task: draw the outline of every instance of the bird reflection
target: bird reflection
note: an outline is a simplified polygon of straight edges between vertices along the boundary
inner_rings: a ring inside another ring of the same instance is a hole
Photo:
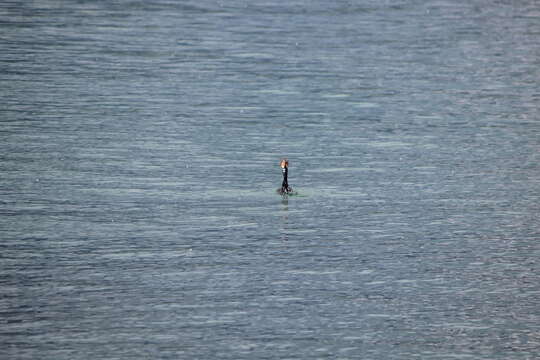
[[[282,209],[281,224],[281,231],[282,235],[281,237],[283,241],[288,241],[288,203],[289,201],[287,196],[283,196],[283,197],[281,201],[282,206],[281,211]]]

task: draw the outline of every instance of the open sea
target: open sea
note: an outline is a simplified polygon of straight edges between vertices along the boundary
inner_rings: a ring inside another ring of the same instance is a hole
[[[0,359],[188,359],[378,359],[538,359],[540,347],[540,2],[536,0],[335,0],[202,0],[29,1],[5,0],[0,3]],[[289,183],[299,194],[283,197],[275,193],[281,182],[280,158],[289,158]]]

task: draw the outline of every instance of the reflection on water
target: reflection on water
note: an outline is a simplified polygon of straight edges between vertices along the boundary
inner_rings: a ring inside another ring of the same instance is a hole
[[[444,1],[278,2],[261,1],[193,2],[119,0],[114,2],[0,2],[0,83],[0,204],[0,343],[4,359],[98,359],[170,358],[175,359],[346,358],[394,359],[417,358],[533,359],[540,349],[539,284],[540,153],[538,107],[539,2]],[[286,155],[294,166],[292,185],[301,195],[281,198],[274,190],[282,183],[277,161]]]
[[[288,220],[289,202],[287,194],[286,196],[282,196],[281,202],[282,206],[282,227],[281,225],[282,238],[283,242],[288,240]]]

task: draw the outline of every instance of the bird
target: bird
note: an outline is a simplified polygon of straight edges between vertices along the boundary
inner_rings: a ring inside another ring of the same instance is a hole
[[[288,159],[284,158],[280,160],[280,166],[282,170],[283,178],[281,188],[277,189],[277,192],[282,195],[285,195],[290,194],[294,191],[292,189],[288,184],[288,166],[289,164]]]

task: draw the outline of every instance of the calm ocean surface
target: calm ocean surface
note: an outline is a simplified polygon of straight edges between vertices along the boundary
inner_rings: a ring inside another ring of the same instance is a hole
[[[540,6],[537,0],[337,1],[171,1],[5,1],[0,5],[0,359],[537,359],[540,347]],[[284,198],[274,193],[281,183],[280,159],[284,155],[290,159],[289,183],[300,195]]]

